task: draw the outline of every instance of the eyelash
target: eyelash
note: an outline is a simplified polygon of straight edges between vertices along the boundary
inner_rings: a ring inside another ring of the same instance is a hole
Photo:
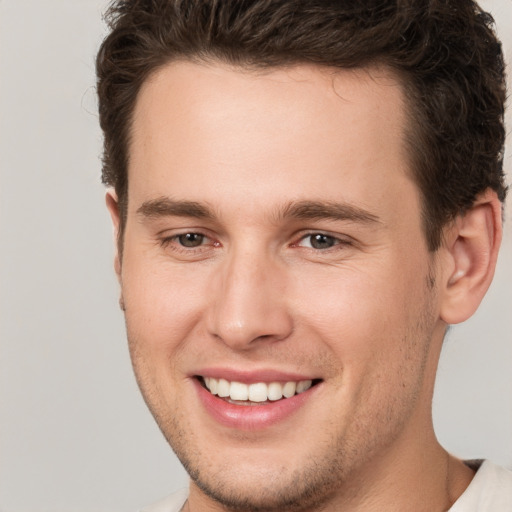
[[[180,238],[192,235],[202,237],[202,242],[211,238],[205,234],[200,232],[192,231],[188,231],[190,232],[181,233],[167,237],[162,238],[160,241],[160,245],[164,248],[171,248],[175,251],[188,254],[197,252],[199,250],[204,251],[205,243],[201,243],[200,245],[193,247],[188,247],[183,245],[179,240]],[[220,246],[219,242],[212,242],[214,247]]]
[[[341,246],[349,246],[353,245],[351,241],[347,239],[338,237],[324,232],[318,231],[314,231],[306,234],[301,237],[298,242],[291,245],[296,246],[300,246],[301,242],[314,237],[322,237],[332,242],[332,245],[326,248],[321,249],[313,247],[307,247],[305,248],[310,249],[316,252],[328,252],[331,250],[336,250],[336,247]]]
[[[164,248],[170,248],[177,252],[187,254],[194,254],[200,251],[203,252],[208,249],[204,246],[210,245],[209,249],[222,246],[219,242],[214,242],[210,244],[204,243],[211,240],[209,236],[203,233],[194,231],[188,231],[160,239],[160,245]],[[299,247],[319,253],[331,252],[340,246],[353,246],[352,241],[344,238],[340,238],[324,232],[318,231],[313,231],[302,235],[296,242],[291,244],[291,247]],[[197,236],[202,237],[201,243],[196,246],[188,247],[180,243],[180,238],[188,236]],[[311,239],[314,237],[322,237],[332,243],[329,247],[321,248],[316,248],[312,246]],[[300,244],[309,239],[310,239],[310,245],[305,247]]]

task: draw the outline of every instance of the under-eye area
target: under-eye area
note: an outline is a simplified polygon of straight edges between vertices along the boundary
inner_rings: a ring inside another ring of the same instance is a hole
[[[260,382],[248,384],[219,378],[196,376],[203,388],[207,389],[210,393],[226,400],[230,402],[242,405],[259,405],[293,397],[308,390],[322,381],[322,379],[305,380],[281,382]]]

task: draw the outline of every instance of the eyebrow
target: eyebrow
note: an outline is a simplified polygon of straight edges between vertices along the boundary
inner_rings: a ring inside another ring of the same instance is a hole
[[[281,207],[273,217],[276,221],[292,219],[299,220],[325,220],[348,221],[369,224],[381,222],[378,216],[365,209],[346,203],[340,203],[328,201],[296,201],[288,203]],[[180,201],[165,197],[145,201],[137,210],[137,214],[147,218],[158,218],[170,216],[187,217],[210,220],[216,220],[216,215],[207,205],[193,201]]]
[[[291,218],[301,220],[327,220],[350,221],[366,224],[377,223],[381,222],[378,216],[365,209],[346,203],[340,203],[328,201],[299,201],[297,202],[292,202],[285,206],[279,214],[277,218]]]
[[[158,198],[146,201],[137,209],[137,214],[149,218],[157,218],[171,216],[191,217],[193,218],[213,220],[215,216],[210,208],[200,203],[192,201],[177,201],[164,197]]]

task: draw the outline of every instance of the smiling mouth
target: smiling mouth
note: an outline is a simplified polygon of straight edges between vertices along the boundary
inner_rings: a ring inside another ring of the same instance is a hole
[[[319,383],[321,379],[280,382],[260,382],[249,384],[218,378],[197,376],[201,385],[211,393],[228,402],[237,405],[263,405],[292,397],[302,393]]]

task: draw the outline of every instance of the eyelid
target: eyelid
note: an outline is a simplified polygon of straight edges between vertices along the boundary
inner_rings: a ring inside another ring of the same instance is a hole
[[[177,253],[186,254],[193,254],[199,252],[204,252],[214,247],[220,246],[220,243],[217,241],[204,230],[202,229],[187,228],[178,230],[170,235],[169,230],[165,230],[157,234],[158,242],[162,248],[167,248]],[[203,243],[202,243],[196,247],[187,247],[179,243],[178,238],[188,234],[195,234],[204,237]]]
[[[172,230],[163,230],[157,234],[158,244],[164,248],[168,248],[174,252],[191,255],[195,253],[203,253],[222,246],[221,242],[207,230],[200,228],[195,229],[194,227]],[[312,230],[297,232],[293,238],[294,240],[289,246],[303,249],[318,253],[328,253],[332,251],[340,250],[341,248],[356,245],[356,241],[350,236],[319,229],[310,229]],[[317,248],[303,245],[304,240],[315,235],[321,235],[334,240],[334,244],[330,247],[322,248]],[[203,243],[195,247],[187,247],[179,243],[178,238],[188,234],[195,234],[204,237]]]
[[[322,252],[326,252],[333,249],[338,246],[343,245],[354,245],[354,240],[346,235],[334,234],[328,231],[318,230],[312,230],[303,233],[297,238],[295,239],[298,240],[291,245],[300,247],[300,243],[306,239],[315,235],[321,235],[335,240],[335,244],[331,247],[324,249],[315,249],[311,247],[306,247],[307,249],[311,249],[315,251]]]

